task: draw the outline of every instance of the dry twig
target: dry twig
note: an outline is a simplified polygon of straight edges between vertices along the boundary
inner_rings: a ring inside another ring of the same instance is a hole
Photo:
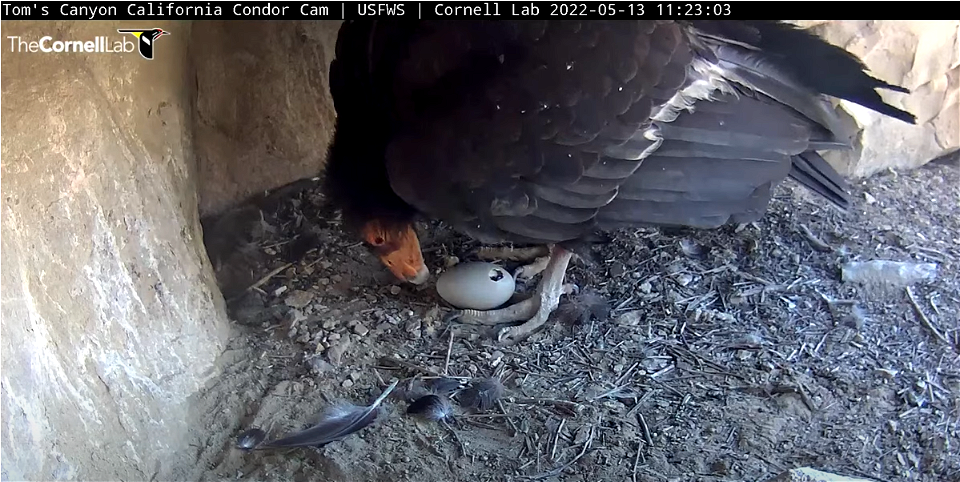
[[[812,246],[815,250],[823,252],[829,252],[833,250],[831,246],[818,238],[806,225],[800,223],[799,227],[802,233],[807,240]]]
[[[910,287],[908,285],[905,289],[908,299],[918,316],[922,324],[934,334],[936,338],[945,343],[950,344],[949,340],[941,333],[939,331],[927,317],[922,310],[917,301]]]

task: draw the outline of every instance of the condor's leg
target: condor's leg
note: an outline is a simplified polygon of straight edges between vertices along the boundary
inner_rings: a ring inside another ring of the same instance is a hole
[[[490,325],[519,321],[526,321],[523,324],[506,328],[500,331],[498,339],[503,342],[513,342],[524,338],[543,325],[547,320],[550,314],[558,307],[561,295],[571,292],[572,285],[564,285],[565,272],[573,255],[572,252],[559,246],[553,246],[546,268],[543,270],[541,280],[534,294],[528,299],[502,309],[486,311],[472,310],[464,310],[460,315],[460,321],[467,323]]]

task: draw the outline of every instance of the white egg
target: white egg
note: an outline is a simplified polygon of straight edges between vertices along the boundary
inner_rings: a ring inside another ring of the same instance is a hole
[[[459,264],[451,268],[441,275],[437,281],[436,286],[439,296],[455,307],[464,309],[487,310],[495,308],[506,302],[513,295],[515,288],[515,281],[512,275],[503,268],[495,264],[484,262],[470,262]]]

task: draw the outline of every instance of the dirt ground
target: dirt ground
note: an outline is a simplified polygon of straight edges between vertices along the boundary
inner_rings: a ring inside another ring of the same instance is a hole
[[[201,480],[376,480],[383,481],[514,480],[763,481],[793,467],[809,466],[834,473],[888,481],[960,481],[960,185],[956,159],[904,173],[888,172],[854,185],[855,207],[844,215],[790,183],[780,188],[767,216],[758,223],[712,231],[642,229],[615,233],[612,243],[594,246],[595,260],[575,263],[567,274],[582,289],[544,329],[516,346],[500,346],[491,337],[492,330],[444,322],[445,308],[432,287],[399,286],[359,242],[341,233],[336,217],[323,209],[316,183],[304,180],[215,222],[205,222],[206,240],[237,329],[220,378],[207,389],[197,427],[208,440],[196,450]],[[374,426],[321,448],[246,452],[233,448],[239,433],[258,426],[274,437],[308,426],[322,410],[338,400],[365,404],[392,380],[444,374],[458,377],[501,376],[508,392],[491,413],[459,416],[452,429],[405,415],[406,404],[392,395]],[[864,286],[840,281],[842,263],[877,259],[938,263],[936,281],[911,285],[914,304],[903,287]],[[438,271],[456,256],[461,262],[476,259],[477,244],[437,224],[420,230],[428,265]],[[608,302],[609,312],[586,309],[595,296]]]

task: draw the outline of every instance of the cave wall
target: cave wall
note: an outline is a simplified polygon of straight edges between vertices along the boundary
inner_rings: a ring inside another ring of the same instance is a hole
[[[7,37],[91,40],[101,35],[120,40],[116,28],[130,28],[129,22],[16,22],[3,22],[2,87],[2,303],[2,375],[2,470],[2,480],[173,480],[193,465],[188,446],[198,438],[189,401],[217,371],[216,361],[229,334],[223,304],[203,248],[198,212],[196,167],[192,137],[192,84],[188,56],[189,23],[156,22],[172,34],[157,40],[155,59],[149,62],[135,54],[10,52]]]
[[[204,188],[200,194],[201,215],[216,215],[240,201],[294,181],[319,175],[335,125],[335,113],[329,91],[327,71],[333,56],[339,21],[303,22],[299,21],[281,22],[215,21],[197,22],[191,42],[194,55],[204,61],[196,63],[197,102],[195,131],[199,169],[199,181]]]

